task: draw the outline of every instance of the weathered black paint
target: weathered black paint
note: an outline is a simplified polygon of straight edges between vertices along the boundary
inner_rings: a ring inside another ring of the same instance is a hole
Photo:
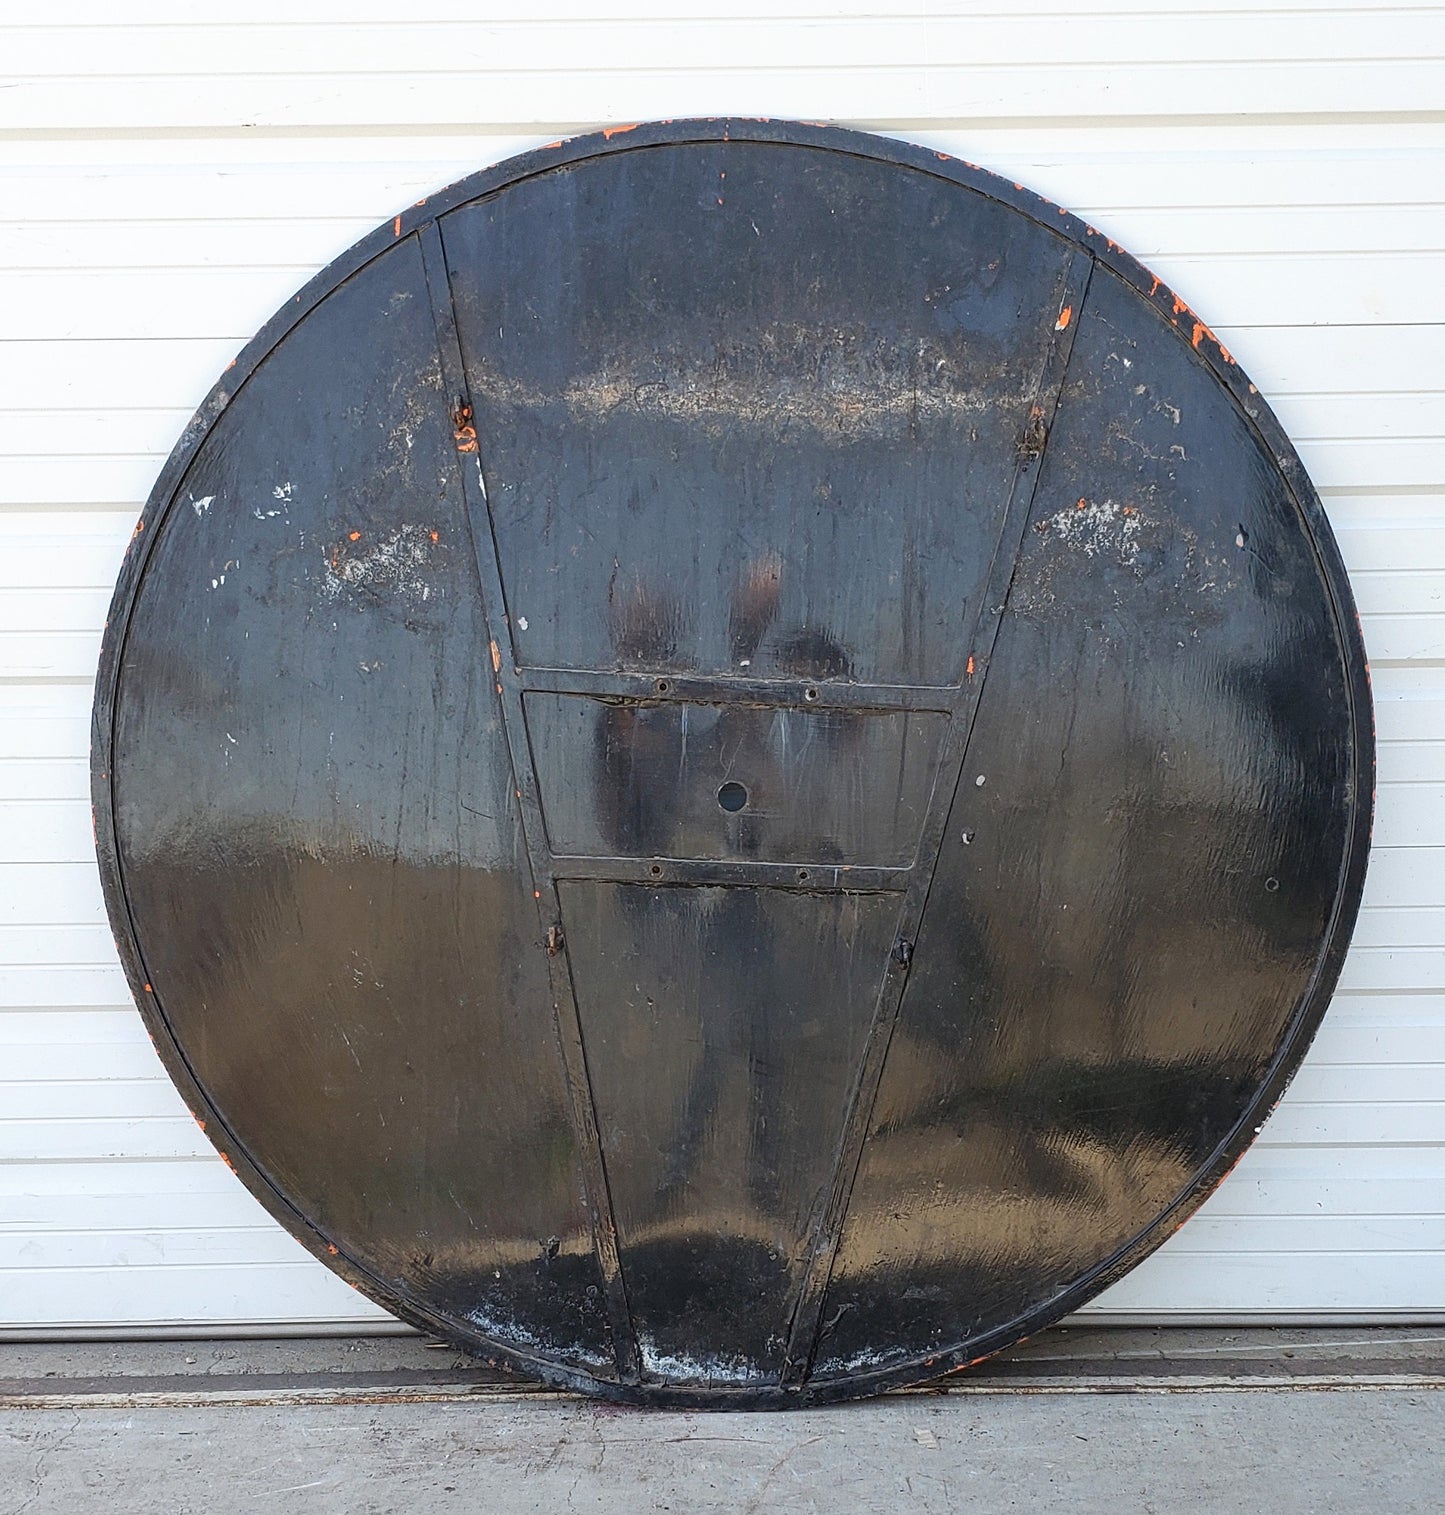
[[[1007,1345],[1092,1296],[1180,1225],[1243,1149],[1299,1062],[1335,981],[1363,883],[1374,762],[1363,657],[1345,578],[1319,504],[1273,417],[1205,326],[1133,261],[1073,218],[975,168],[896,142],[796,124],[686,122],[582,138],[492,169],[399,216],[320,276],[260,334],[209,398],[159,480],[120,578],[97,686],[93,782],[102,874],[123,960],[163,1058],[210,1135],[270,1211],[343,1276],[405,1318],[546,1379],[634,1401],[766,1405],[845,1397],[926,1378]]]

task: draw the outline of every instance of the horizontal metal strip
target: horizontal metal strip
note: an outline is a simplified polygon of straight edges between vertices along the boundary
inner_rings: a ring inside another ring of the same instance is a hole
[[[778,888],[811,893],[863,893],[900,892],[906,889],[912,869],[843,865],[802,860],[796,863],[659,858],[647,859],[553,856],[553,876],[560,880],[627,883],[663,886],[689,885],[744,886]]]
[[[817,709],[949,711],[955,690],[944,687],[876,685],[819,680],[720,677],[683,674],[650,675],[608,670],[548,668],[525,666],[519,670],[519,680],[525,692],[573,694],[638,701],[671,701],[793,707]]]

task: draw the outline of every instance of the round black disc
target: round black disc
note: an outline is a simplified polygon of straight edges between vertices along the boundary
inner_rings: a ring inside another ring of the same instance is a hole
[[[250,1189],[325,1263],[402,1317],[543,1380],[631,1401],[778,1404],[847,1397],[928,1378],[1002,1348],[1088,1300],[1181,1225],[1246,1146],[1300,1060],[1339,971],[1364,873],[1374,759],[1363,655],[1344,572],[1314,492],[1270,412],[1206,325],[1111,242],[1033,195],[937,153],[855,133],[789,124],[691,122],[607,132],[515,159],[400,215],[318,277],[245,349],[187,430],[156,486],[118,582],[96,696],[94,794],[105,895],[139,1006],[184,1096]]]

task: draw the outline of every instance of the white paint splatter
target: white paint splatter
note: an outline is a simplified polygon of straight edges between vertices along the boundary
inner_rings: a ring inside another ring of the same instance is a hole
[[[191,506],[198,518],[203,517],[208,511],[215,498],[214,494],[197,499],[191,499]]]
[[[327,598],[335,599],[345,591],[384,592],[425,600],[430,598],[432,587],[424,572],[430,565],[435,542],[434,533],[416,522],[403,525],[370,544],[358,534],[355,542],[348,539],[329,554],[323,591]]]
[[[1077,547],[1089,558],[1103,552],[1115,554],[1123,566],[1134,567],[1139,557],[1138,535],[1144,520],[1137,507],[1122,505],[1112,500],[1089,502],[1081,500],[1077,505],[1060,510],[1049,519],[1048,526],[1052,533],[1065,542]]]
[[[518,626],[520,630],[524,632],[528,630],[528,619],[524,616],[518,618]]]
[[[674,1383],[745,1383],[766,1375],[762,1369],[750,1363],[742,1355],[701,1358],[659,1351],[657,1343],[645,1334],[639,1333],[638,1346],[645,1368],[652,1374]]]

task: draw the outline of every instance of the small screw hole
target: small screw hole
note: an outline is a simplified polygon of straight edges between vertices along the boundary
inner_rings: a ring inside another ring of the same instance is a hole
[[[1266,891],[1271,892],[1277,892],[1280,887],[1280,883],[1278,879],[1274,877],[1267,877],[1264,884]]]
[[[660,877],[663,871],[661,865],[657,864],[652,864],[649,870],[650,874],[654,877]]]
[[[797,872],[797,880],[800,882],[807,882],[811,876],[808,869],[799,869]]]
[[[814,702],[818,699],[819,695],[817,688],[813,687],[809,687],[804,690],[804,699],[808,702]]]
[[[668,680],[664,679],[657,679],[655,682],[655,689],[657,693],[664,694],[668,692],[670,688],[670,684]]]
[[[717,792],[717,802],[724,811],[735,813],[743,809],[747,803],[749,796],[745,786],[732,780],[721,786]]]

